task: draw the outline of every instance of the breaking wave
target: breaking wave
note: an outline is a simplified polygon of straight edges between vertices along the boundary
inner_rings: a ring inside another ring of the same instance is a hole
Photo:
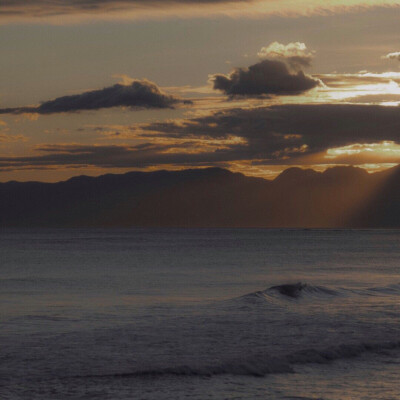
[[[271,287],[267,290],[268,292],[275,291],[281,294],[281,295],[293,298],[298,298],[302,296],[335,296],[339,295],[339,292],[322,286],[315,286],[299,282],[295,284],[285,284]]]
[[[256,302],[260,300],[269,302],[276,299],[285,300],[293,300],[311,298],[330,298],[339,296],[343,294],[340,290],[335,290],[321,286],[316,286],[299,282],[300,283],[289,284],[285,284],[274,286],[262,291],[252,292],[235,299],[244,302]]]
[[[299,282],[297,283],[292,283],[277,285],[261,291],[252,292],[235,299],[240,301],[253,302],[259,300],[270,301],[278,298],[282,300],[320,299],[332,299],[338,297],[346,297],[354,295],[363,296],[385,296],[400,295],[400,284],[394,284],[383,287],[377,287],[362,289],[352,289],[336,288],[334,289],[323,286],[312,285],[305,283]]]

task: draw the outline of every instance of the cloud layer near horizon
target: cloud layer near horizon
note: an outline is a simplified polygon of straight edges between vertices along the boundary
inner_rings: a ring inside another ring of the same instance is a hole
[[[272,165],[285,165],[296,164],[300,159],[303,165],[321,162],[332,163],[332,158],[340,156],[342,161],[351,164],[358,164],[366,161],[393,162],[399,159],[398,153],[395,158],[389,153],[377,156],[361,157],[351,146],[350,151],[339,153],[326,153],[329,149],[358,144],[367,144],[387,142],[400,143],[400,108],[368,105],[354,105],[346,104],[338,105],[321,104],[317,105],[287,105],[246,109],[233,109],[217,112],[212,115],[189,119],[137,125],[130,128],[134,138],[146,141],[142,144],[128,145],[103,145],[65,144],[43,145],[36,147],[33,156],[0,157],[0,169],[10,169],[91,166],[107,168],[142,168],[162,166],[167,164],[184,166],[209,165],[239,161],[248,161]]]
[[[332,104],[323,104],[305,105],[293,104],[247,109],[234,109],[218,112],[208,116],[175,122],[154,123],[142,125],[141,129],[155,134],[173,137],[191,137],[200,136],[212,138],[225,138],[229,136],[235,136],[243,138],[247,144],[243,148],[252,153],[252,158],[257,157],[276,160],[282,157],[295,156],[299,153],[314,153],[324,151],[330,148],[344,146],[356,143],[372,143],[387,140],[400,142],[400,107],[389,107],[370,105]]]
[[[128,85],[118,84],[101,89],[84,92],[80,94],[64,96],[44,102],[40,106],[26,107],[6,108],[0,109],[0,114],[15,114],[30,113],[45,114],[74,112],[86,110],[97,110],[105,108],[121,107],[142,108],[171,108],[180,103],[185,103],[189,105],[190,101],[183,100],[164,93],[154,83],[147,80],[135,80]]]

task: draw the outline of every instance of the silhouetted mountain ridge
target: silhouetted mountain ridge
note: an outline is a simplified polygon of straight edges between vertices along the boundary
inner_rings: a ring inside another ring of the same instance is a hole
[[[0,183],[0,227],[119,227],[141,226],[202,227],[305,227],[310,228],[325,227],[329,228],[352,227],[400,227],[400,167],[370,175],[362,168],[346,167],[334,167],[322,172],[297,168],[289,168],[272,181],[251,177],[219,168],[191,169],[179,171],[131,172],[124,174],[108,174],[97,177],[78,176],[59,183],[15,182]]]

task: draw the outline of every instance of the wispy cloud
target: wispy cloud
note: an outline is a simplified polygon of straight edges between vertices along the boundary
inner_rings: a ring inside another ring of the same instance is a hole
[[[400,101],[400,72],[373,73],[364,71],[354,74],[326,74],[314,75],[314,77],[319,79],[325,84],[318,91],[318,95],[315,100],[319,99],[326,102],[348,102],[372,104],[395,105]]]
[[[353,9],[383,6],[398,6],[398,0],[326,0],[322,2],[318,0],[306,0],[301,2],[290,0],[11,0],[0,1],[0,21],[4,23],[11,22],[20,22],[25,20],[58,23],[65,23],[87,19],[116,19],[160,18],[173,16],[190,17],[198,17],[222,14],[226,15],[258,18],[267,15],[275,14],[289,16],[317,14],[325,14],[335,12],[343,13]]]
[[[0,144],[16,142],[25,141],[29,140],[23,135],[16,135],[5,133],[0,132]]]

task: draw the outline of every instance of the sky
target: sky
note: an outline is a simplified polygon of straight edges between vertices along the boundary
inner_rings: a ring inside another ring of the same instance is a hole
[[[82,174],[95,176],[107,173],[121,173],[134,170],[180,169],[217,166],[249,175],[272,178],[291,166],[321,170],[337,165],[355,165],[373,173],[400,164],[400,1],[386,0],[134,0],[0,0],[0,181],[58,181]]]

